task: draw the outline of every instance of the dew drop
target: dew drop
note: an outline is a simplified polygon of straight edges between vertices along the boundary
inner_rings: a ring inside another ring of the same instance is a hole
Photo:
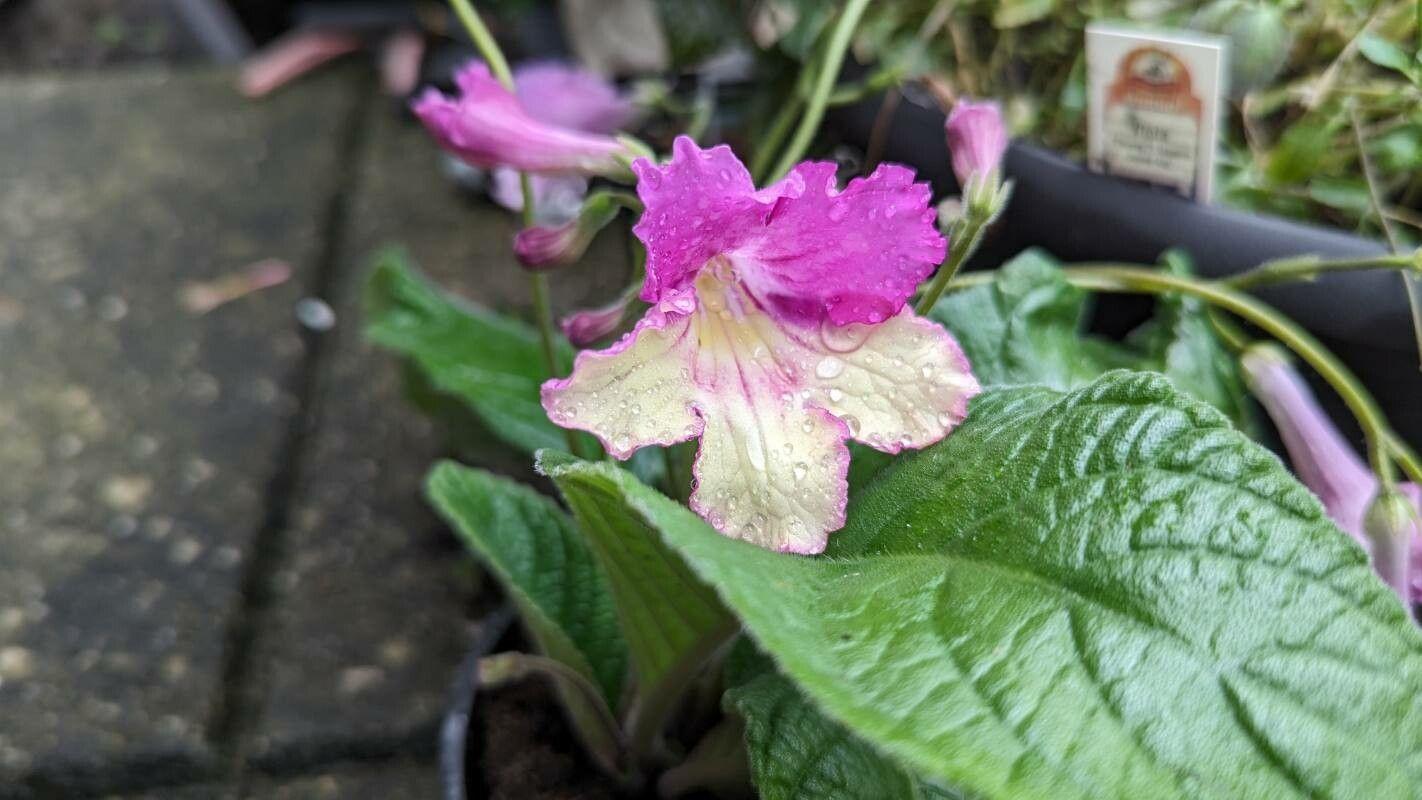
[[[805,433],[811,433],[813,430],[813,423],[809,420],[805,420],[801,425],[801,430]]]
[[[845,218],[847,211],[845,206],[841,204],[836,204],[831,207],[827,213],[828,218],[833,222],[840,222]]]
[[[614,438],[613,444],[616,451],[626,451],[630,446],[630,438],[625,434],[620,434]]]
[[[844,369],[844,363],[839,359],[833,356],[825,356],[817,365],[815,369],[815,374],[822,379],[831,379],[841,374]]]
[[[861,423],[855,416],[846,414],[841,417],[841,419],[847,427],[851,436],[857,436],[860,430]]]
[[[937,416],[937,420],[940,425],[946,428],[952,426],[954,422],[952,415],[946,412],[940,412]]]
[[[803,480],[808,475],[808,465],[803,462],[799,462],[794,465],[792,469],[794,480],[798,482]]]
[[[836,387],[831,387],[828,392],[828,396],[831,401],[837,403],[843,399],[844,393]]]
[[[934,371],[932,365],[926,364],[921,367],[920,372],[921,376],[925,379],[928,379],[932,377]]]

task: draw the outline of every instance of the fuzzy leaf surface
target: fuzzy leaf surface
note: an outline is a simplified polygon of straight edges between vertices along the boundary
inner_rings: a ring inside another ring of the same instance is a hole
[[[945,441],[896,462],[863,491],[823,559],[776,554],[718,535],[690,512],[627,477],[616,484],[629,503],[711,583],[780,668],[827,714],[913,771],[978,796],[998,798],[1150,798],[1415,797],[1422,782],[1422,637],[1355,545],[1327,519],[1319,503],[1268,453],[1231,428],[1220,413],[1181,394],[1159,375],[1116,372],[1072,393],[1028,386],[990,391],[976,399],[966,423]]]
[[[498,580],[513,602],[542,652],[587,676],[601,689],[610,708],[617,708],[627,667],[627,644],[619,629],[608,582],[572,520],[552,500],[520,483],[448,461],[439,463],[427,478],[427,494],[435,507]]]
[[[541,451],[537,468],[556,483],[609,579],[609,586],[640,685],[650,687],[703,655],[732,631],[733,622],[713,591],[693,573],[678,554],[668,548],[659,529],[627,504],[619,488],[622,484],[643,486],[632,473],[606,462],[588,463],[554,451]]]

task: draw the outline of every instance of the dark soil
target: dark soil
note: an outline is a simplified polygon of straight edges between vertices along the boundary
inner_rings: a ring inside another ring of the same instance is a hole
[[[611,800],[619,796],[612,782],[602,776],[580,750],[546,685],[532,681],[480,696],[483,706],[476,730],[471,732],[471,749],[482,747],[482,753],[471,752],[471,777],[481,774],[486,786],[470,786],[470,798],[487,796],[491,800]]]

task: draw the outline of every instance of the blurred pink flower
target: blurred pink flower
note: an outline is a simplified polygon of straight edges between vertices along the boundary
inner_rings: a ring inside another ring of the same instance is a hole
[[[538,114],[552,111],[535,112],[520,98],[503,87],[482,62],[472,62],[456,73],[457,97],[448,96],[429,88],[411,104],[414,111],[441,146],[472,165],[487,168],[504,166],[525,172],[554,175],[624,174],[626,162],[633,155],[623,143],[607,135],[590,133],[541,120]]]
[[[1321,409],[1309,388],[1284,355],[1269,347],[1254,347],[1243,356],[1242,364],[1253,391],[1278,429],[1295,471],[1301,480],[1322,502],[1329,517],[1372,555],[1373,547],[1365,525],[1368,512],[1379,494],[1379,481]],[[1414,602],[1422,599],[1422,537],[1414,535],[1411,544],[1411,570],[1406,582]],[[1397,487],[1422,515],[1422,489],[1412,483]]]

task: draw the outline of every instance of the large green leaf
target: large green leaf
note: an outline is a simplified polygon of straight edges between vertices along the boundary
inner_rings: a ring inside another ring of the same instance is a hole
[[[726,678],[728,687],[724,705],[745,721],[745,743],[753,780],[762,800],[798,800],[802,798],[835,798],[839,800],[917,800],[922,797],[956,797],[951,792],[924,784],[844,727],[818,711],[790,680],[777,673],[770,661],[744,641],[738,643],[727,662]]]
[[[686,510],[627,478],[617,484],[626,498],[712,584],[781,669],[833,717],[910,768],[975,794],[1005,798],[1149,798],[1414,797],[1422,781],[1422,639],[1395,597],[1372,575],[1365,554],[1329,521],[1317,501],[1267,452],[1230,428],[1221,414],[1180,394],[1156,374],[1113,373],[1069,395],[1034,386],[990,391],[975,400],[967,422],[947,440],[898,461],[861,494],[824,559],[774,554],[717,534]]]
[[[609,708],[617,708],[627,667],[627,645],[619,630],[608,582],[573,523],[553,501],[522,484],[451,462],[440,462],[427,478],[427,493],[432,503],[498,580],[516,605],[540,651],[588,677],[604,692]]]
[[[549,421],[540,402],[539,387],[548,376],[537,332],[524,322],[483,309],[439,289],[418,273],[403,251],[391,247],[378,256],[366,290],[367,334],[371,339],[410,358],[434,387],[455,397],[468,406],[493,435],[528,454],[542,447],[567,447],[565,434]],[[565,362],[571,358],[571,349],[560,339],[559,354]]]
[[[682,680],[715,647],[734,631],[734,622],[716,596],[663,541],[657,529],[627,505],[619,488],[624,484],[643,486],[632,473],[607,462],[585,463],[557,451],[540,451],[537,468],[556,483],[609,578],[621,629],[626,637],[644,704],[657,704],[680,692]]]
[[[1156,370],[1168,376],[1182,390],[1221,409],[1245,432],[1253,431],[1253,407],[1234,360],[1219,343],[1201,301],[1177,296],[1160,297],[1155,317],[1131,335],[1126,346],[1082,333],[1087,321],[1089,293],[1070,285],[1057,262],[1041,250],[1027,250],[1003,266],[991,283],[945,296],[929,314],[947,327],[961,343],[979,381],[987,388],[1038,383],[1061,391],[1086,385],[1112,369]],[[1189,273],[1188,263],[1179,254],[1167,254],[1165,269]]]

